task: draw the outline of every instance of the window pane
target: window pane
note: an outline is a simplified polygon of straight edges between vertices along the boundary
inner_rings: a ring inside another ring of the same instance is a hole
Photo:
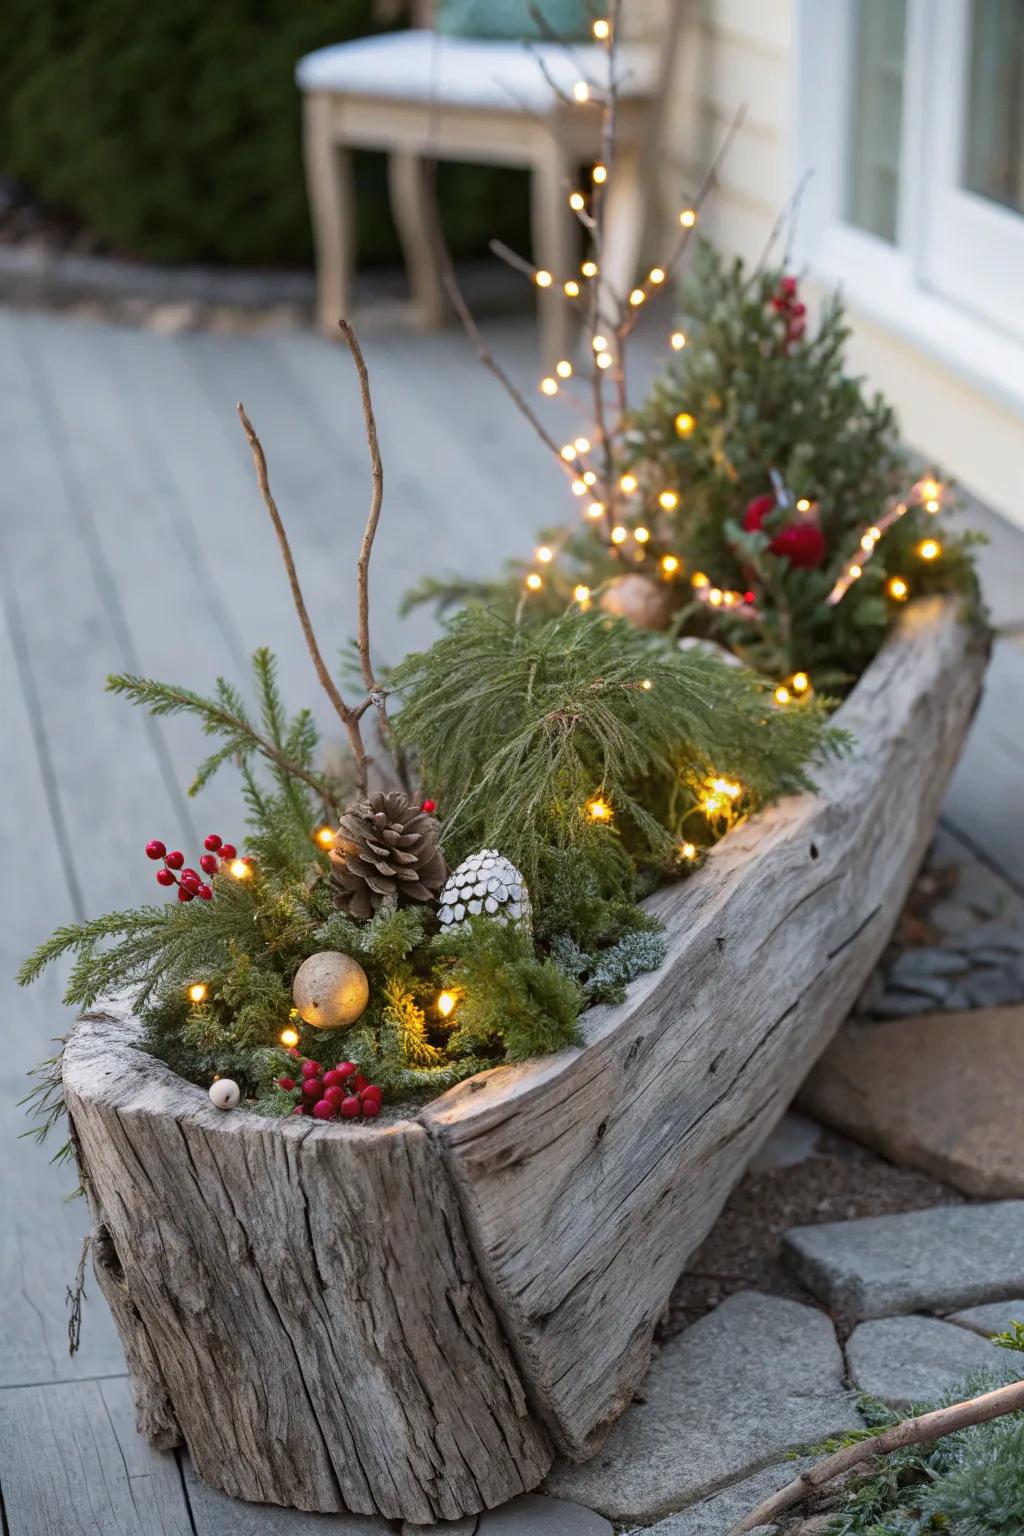
[[[965,153],[964,184],[969,190],[1024,213],[1024,0],[974,0],[972,8]]]
[[[851,153],[847,213],[854,224],[892,243],[896,239],[899,199],[906,8],[905,0],[856,0],[855,21],[854,78],[852,96]]]

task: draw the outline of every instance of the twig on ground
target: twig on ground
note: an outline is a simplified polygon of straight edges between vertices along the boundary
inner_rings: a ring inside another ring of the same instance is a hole
[[[1011,1412],[1024,1410],[1024,1380],[914,1418],[908,1418],[880,1433],[845,1447],[825,1458],[762,1502],[728,1532],[728,1536],[740,1536],[774,1520],[824,1487],[846,1472],[862,1463],[897,1450],[934,1441],[966,1427],[987,1422]]]
[[[92,1242],[92,1234],[88,1233],[84,1238],[75,1278],[74,1285],[66,1287],[66,1301],[69,1307],[68,1329],[69,1353],[73,1357],[79,1348],[82,1316],[82,1303],[86,1296],[85,1285],[85,1272],[87,1256]]]

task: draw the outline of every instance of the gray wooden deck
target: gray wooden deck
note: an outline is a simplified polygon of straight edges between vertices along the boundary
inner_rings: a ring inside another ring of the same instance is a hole
[[[242,398],[267,448],[272,478],[321,635],[341,645],[353,630],[352,572],[367,505],[368,474],[351,365],[345,353],[309,335],[171,338],[24,313],[0,312],[0,633],[3,915],[0,939],[8,1044],[3,1056],[3,1216],[0,1243],[0,1487],[6,1536],[247,1536],[386,1532],[385,1521],[320,1518],[236,1504],[196,1484],[186,1462],[150,1452],[135,1434],[121,1351],[107,1310],[91,1285],[80,1353],[67,1357],[64,1293],[77,1264],[85,1219],[80,1202],[63,1203],[75,1180],[20,1133],[25,1074],[67,1025],[56,974],[23,994],[9,980],[23,955],[60,922],[156,895],[142,845],[153,835],[192,850],[209,829],[240,839],[243,831],[228,781],[189,803],[181,789],[201,750],[197,732],[184,722],[149,722],[101,692],[108,671],[129,668],[204,688],[218,669],[241,680],[252,648],[265,642],[277,649],[287,698],[320,703],[233,407]],[[388,483],[373,579],[376,643],[382,657],[395,657],[430,638],[429,616],[393,617],[401,594],[422,570],[493,568],[504,555],[529,549],[532,531],[565,507],[559,476],[455,332],[427,340],[379,323],[363,335],[375,390]],[[1020,817],[1024,737],[1024,535],[985,515],[994,543],[984,557],[985,581],[997,620],[1016,628],[998,647],[989,689],[946,808],[950,825],[1018,884],[1024,882],[1024,818]],[[506,322],[495,328],[495,344],[526,381],[532,377],[530,328]]]

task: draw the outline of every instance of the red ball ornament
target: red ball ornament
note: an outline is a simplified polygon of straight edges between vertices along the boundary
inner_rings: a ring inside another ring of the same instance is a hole
[[[213,895],[212,889],[208,884],[201,883],[195,893],[201,900],[208,901],[212,899]]]
[[[183,885],[178,885],[178,900],[181,902],[188,902],[193,899],[194,893]]]
[[[278,1086],[286,1091],[290,1091],[294,1090],[296,1085],[294,1080],[289,1077],[281,1077],[278,1081]]]
[[[809,522],[793,523],[779,532],[770,545],[771,552],[787,560],[794,568],[809,569],[820,567],[826,557],[827,549],[824,535],[816,524]]]
[[[164,843],[157,838],[148,842],[145,849],[147,857],[152,860],[157,860],[163,858],[166,852],[166,847]]]
[[[221,859],[229,861],[237,858],[237,850],[235,846],[229,843],[225,843],[220,846],[219,852]]]
[[[319,1101],[323,1095],[323,1084],[321,1079],[317,1077],[306,1077],[303,1082],[301,1090],[304,1098],[312,1102]]]
[[[359,1098],[354,1095],[343,1098],[339,1107],[342,1118],[348,1119],[352,1119],[357,1117],[361,1114],[363,1107]]]
[[[371,1118],[375,1117],[380,1113],[381,1107],[380,1099],[363,1097],[362,1104],[362,1112],[364,1117]]]
[[[211,875],[217,872],[218,866],[218,860],[211,854],[203,854],[199,861],[200,868],[206,873]]]
[[[306,1115],[306,1106],[302,1104],[296,1104],[291,1113],[294,1115]]]
[[[766,516],[774,510],[776,505],[776,499],[773,494],[767,493],[752,498],[748,503],[744,513],[743,526],[746,531],[759,531]]]
[[[168,867],[173,870],[180,870],[184,864],[184,857],[183,853],[177,850],[166,853],[165,862]]]
[[[427,798],[422,803],[421,808],[425,813],[430,814],[436,811],[437,805],[434,800]]]
[[[311,1060],[307,1060],[303,1062],[301,1070],[303,1077],[307,1078],[320,1076],[321,1071],[321,1067],[319,1063]]]
[[[156,873],[156,880],[161,886],[168,887],[175,885],[176,882],[173,874],[168,868],[160,868]]]
[[[220,836],[216,834],[208,834],[204,840],[204,847],[211,852],[215,852],[222,847],[222,840]]]
[[[335,1106],[339,1106],[346,1096],[345,1090],[341,1086],[335,1085],[325,1087],[323,1097],[327,1101]]]
[[[328,1120],[334,1117],[336,1110],[336,1105],[324,1098],[313,1104],[312,1111],[313,1116],[321,1120]]]

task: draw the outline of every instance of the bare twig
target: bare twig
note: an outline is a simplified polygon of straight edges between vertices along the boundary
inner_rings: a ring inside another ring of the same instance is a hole
[[[966,1427],[987,1422],[1011,1412],[1024,1410],[1024,1380],[1005,1386],[971,1399],[913,1418],[906,1419],[879,1434],[845,1447],[822,1460],[761,1503],[728,1532],[728,1536],[740,1536],[774,1520],[851,1469],[878,1456],[916,1445],[929,1443]]]
[[[442,277],[447,294],[468,336],[476,347],[480,362],[498,381],[518,410],[529,423],[544,444],[555,457],[564,472],[573,473],[561,456],[560,446],[547,431],[523,395],[491,353],[459,287],[449,252],[445,247],[439,252],[442,263]]]
[[[286,531],[270,487],[265,454],[261,443],[240,401],[237,410],[254,459],[260,491],[276,533],[288,577],[294,603],[317,676],[346,732],[355,758],[357,779],[361,794],[366,792],[368,759],[363,742],[359,722],[361,712],[351,708],[345,703],[323,659],[303,596]]]
[[[343,318],[337,323],[353,357],[359,381],[360,394],[371,464],[372,491],[370,508],[357,563],[358,648],[363,681],[373,702],[386,722],[383,697],[374,673],[370,651],[369,622],[369,593],[368,582],[370,558],[379,521],[383,497],[383,468],[366,364],[359,342],[349,322]]]
[[[85,1273],[87,1256],[92,1242],[92,1234],[88,1233],[84,1238],[76,1273],[74,1285],[66,1287],[66,1301],[69,1307],[68,1329],[69,1353],[72,1357],[77,1352],[80,1343],[82,1303],[86,1296],[85,1285]]]

